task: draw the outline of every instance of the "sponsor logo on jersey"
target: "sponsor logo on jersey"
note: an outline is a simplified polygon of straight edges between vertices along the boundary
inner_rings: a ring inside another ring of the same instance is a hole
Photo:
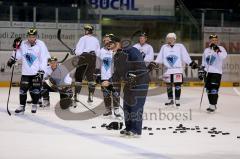
[[[168,62],[170,66],[174,66],[174,65],[178,59],[179,58],[175,55],[170,55],[166,57],[167,61]]]
[[[24,53],[25,60],[26,58],[27,63],[29,66],[30,68],[32,66],[34,62],[37,58],[34,54],[30,53],[26,53],[25,55]]]
[[[112,58],[108,57],[104,57],[106,58],[103,58],[103,65],[106,71],[109,70],[110,66],[111,68]]]
[[[216,57],[213,55],[208,55],[206,58],[206,63],[209,65],[213,65],[214,61],[215,63]]]

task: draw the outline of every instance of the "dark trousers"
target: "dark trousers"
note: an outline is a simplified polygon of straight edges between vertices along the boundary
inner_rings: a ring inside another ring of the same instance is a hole
[[[20,105],[24,105],[25,107],[26,103],[27,97],[27,93],[28,89],[32,98],[32,102],[33,104],[37,104],[39,100],[40,96],[41,86],[41,78],[35,75],[31,76],[23,75],[21,76],[20,87]]]
[[[126,86],[125,85],[124,92],[124,102],[123,106],[124,110],[124,114],[126,130],[141,135],[142,131],[142,120],[144,105],[145,103],[148,90],[148,84],[141,84],[131,89]]]
[[[221,81],[221,80],[222,75],[221,74],[213,73],[208,73],[208,74],[205,80],[205,87],[207,91],[209,103],[212,105],[216,105],[218,100],[218,93]]]
[[[96,56],[94,52],[90,52],[92,53],[84,53],[80,55],[80,56],[84,57],[84,63],[80,63],[77,65],[80,65],[76,68],[75,77],[76,84],[75,89],[75,94],[79,94],[81,92],[82,84],[82,80],[84,79],[85,75],[88,82],[88,84],[89,92],[93,94],[95,90],[94,77],[94,75],[96,67]]]
[[[112,102],[113,104],[114,109],[119,108],[120,98],[121,84],[119,84],[117,88],[115,85],[114,89],[112,85],[111,85],[107,87],[101,87],[103,94],[105,107],[107,110],[111,110],[112,106]]]

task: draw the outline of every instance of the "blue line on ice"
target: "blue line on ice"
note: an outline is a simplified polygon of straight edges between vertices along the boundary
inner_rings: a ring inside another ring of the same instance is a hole
[[[160,154],[152,152],[151,151],[140,148],[134,146],[128,145],[124,143],[107,138],[100,135],[88,133],[81,130],[76,129],[59,124],[49,121],[39,117],[40,116],[33,116],[25,114],[23,115],[19,115],[15,116],[25,120],[40,124],[48,127],[51,128],[63,131],[69,133],[95,141],[109,146],[113,146],[116,148],[121,149],[127,151],[131,153],[135,153],[137,155],[151,159],[169,159],[169,158]],[[5,112],[7,111],[2,108],[0,108],[0,112],[3,113],[7,113]]]

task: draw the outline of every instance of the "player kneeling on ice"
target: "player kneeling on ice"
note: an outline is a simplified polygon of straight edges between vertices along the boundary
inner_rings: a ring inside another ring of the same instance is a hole
[[[137,137],[142,134],[142,118],[144,106],[148,90],[149,77],[147,69],[145,63],[141,54],[139,50],[133,47],[122,48],[121,43],[119,38],[115,36],[110,36],[111,42],[110,40],[111,48],[113,52],[113,60],[114,64],[112,80],[114,85],[116,84],[120,84],[122,80],[126,82],[123,89],[123,101],[124,119],[126,128],[119,133],[125,136],[130,136]]]
[[[167,105],[172,105],[174,104],[173,91],[173,85],[175,88],[175,102],[176,106],[180,106],[181,84],[182,86],[183,80],[183,64],[185,63],[189,65],[192,69],[196,69],[198,67],[196,63],[192,61],[186,49],[183,44],[178,43],[174,43],[176,42],[176,34],[174,33],[170,33],[166,35],[166,41],[168,43],[162,46],[158,55],[155,61],[155,62],[150,63],[149,68],[153,68],[156,67],[156,63],[162,63],[166,67],[166,71],[163,76],[163,80],[166,82],[167,88],[168,102],[164,104]]]
[[[101,48],[99,55],[100,63],[101,69],[100,67],[101,73],[101,83],[104,100],[106,111],[103,115],[103,116],[107,116],[112,115],[112,109],[111,105],[113,100],[114,114],[117,117],[121,117],[119,110],[121,84],[116,84],[115,83],[114,88],[112,83],[113,63],[113,51],[111,50],[114,45],[113,46],[109,36],[115,36],[112,34],[106,34],[103,39],[104,46],[105,47]]]
[[[216,107],[218,99],[218,93],[221,81],[223,64],[224,59],[227,57],[227,53],[224,47],[220,46],[218,46],[218,36],[216,35],[210,35],[209,40],[210,40],[209,47],[207,47],[204,51],[202,58],[202,64],[198,71],[199,78],[200,80],[204,80],[205,84],[205,87],[207,91],[209,103],[211,105],[207,109],[208,112],[213,112],[215,111],[217,107]]]
[[[19,113],[23,114],[25,110],[26,103],[27,97],[27,92],[29,89],[32,99],[32,103],[33,103],[31,112],[35,114],[37,110],[37,106],[40,96],[40,92],[42,80],[43,75],[47,65],[46,54],[45,52],[48,52],[46,45],[41,41],[37,39],[37,30],[34,28],[32,28],[28,30],[27,35],[27,40],[22,41],[21,38],[17,38],[14,40],[13,47],[15,51],[7,63],[7,64],[10,68],[17,60],[21,60],[22,64],[22,74],[20,84],[20,105],[15,111],[16,114],[20,114]]]
[[[56,71],[58,68],[58,62],[56,57],[52,57],[48,59],[49,65],[50,66],[48,66],[44,75],[43,88],[42,92],[43,102],[43,106],[46,107],[50,106],[50,99],[49,92],[59,92],[60,94],[60,107],[63,109],[67,109],[68,107],[73,105],[72,96],[73,98],[73,92],[71,87],[72,81],[72,79],[68,73],[63,79],[59,79],[58,72],[59,71]],[[54,71],[55,71],[58,73],[56,75]]]

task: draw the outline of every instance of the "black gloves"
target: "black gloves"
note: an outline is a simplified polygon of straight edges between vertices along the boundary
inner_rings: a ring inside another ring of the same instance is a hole
[[[13,45],[14,50],[18,49],[20,46],[22,41],[21,37],[18,37],[14,40]]]
[[[42,80],[45,73],[43,70],[39,70],[37,74],[37,78],[38,77]]]
[[[198,66],[196,62],[194,61],[193,61],[188,65],[191,66],[192,69],[194,69],[198,68]]]
[[[129,73],[128,75],[127,82],[130,88],[132,88],[136,87],[137,83],[136,79],[137,77],[138,76],[132,73]]]
[[[206,71],[203,69],[206,67],[202,66],[198,68],[198,77],[201,81],[202,80],[204,79],[206,75]]]
[[[156,63],[152,61],[153,62],[149,62],[151,63],[146,67],[151,71],[156,68],[157,68],[157,63]]]
[[[211,49],[218,53],[221,52],[220,48],[216,45],[212,43],[210,46]]]
[[[16,62],[16,60],[12,55],[11,58],[8,60],[7,65],[7,66],[11,68],[13,64],[17,63]]]

